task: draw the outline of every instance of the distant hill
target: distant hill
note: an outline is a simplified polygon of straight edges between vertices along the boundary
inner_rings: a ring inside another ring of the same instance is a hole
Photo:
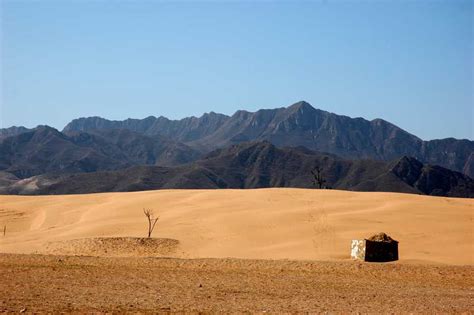
[[[16,181],[4,173],[3,185],[0,189],[0,193],[17,194],[64,194],[118,191],[133,191],[166,188],[196,188],[194,189],[285,187],[312,187],[312,179],[311,170],[316,166],[320,166],[327,186],[337,189],[364,191],[386,191],[457,197],[474,197],[474,181],[466,175],[437,166],[425,165],[413,158],[405,157],[389,162],[370,160],[348,160],[329,154],[313,152],[305,148],[278,148],[268,142],[249,142],[214,151],[203,158],[192,163],[174,167],[138,166],[114,171],[74,174],[47,174]],[[0,172],[0,184],[3,176]]]
[[[92,172],[124,168],[136,165],[160,165],[171,166],[189,162],[197,159],[201,154],[183,144],[158,136],[149,137],[126,129],[116,130],[92,130],[88,132],[74,132],[62,133],[52,127],[41,126],[34,129],[25,131],[16,135],[5,138],[0,143],[0,171],[8,172],[19,178],[26,178],[36,175],[48,173],[65,173]]]
[[[175,141],[183,143],[200,151],[205,152],[243,142],[267,140],[279,147],[292,146],[303,146],[312,150],[332,153],[349,159],[372,159],[389,161],[406,156],[412,156],[424,163],[442,166],[474,177],[474,141],[449,138],[437,140],[425,141],[380,118],[370,121],[360,118],[351,118],[316,109],[306,102],[302,101],[285,108],[263,109],[256,112],[238,111],[231,116],[213,113],[205,114],[199,118],[193,117],[176,120],[153,116],[143,119],[129,119],[122,121],[112,121],[97,117],[75,119],[64,128],[64,132],[79,131],[87,131],[97,129],[128,129],[148,136],[163,135]]]
[[[14,126],[13,127],[5,128],[0,128],[0,142],[4,139],[8,137],[15,136],[25,132],[31,131],[32,130],[21,126],[20,127]]]
[[[80,118],[72,121],[63,129],[64,132],[77,131],[85,131],[97,129],[126,129],[147,135],[160,135],[171,138],[177,141],[184,142],[188,142],[200,139],[213,133],[225,123],[229,118],[227,115],[212,113],[207,113],[200,117],[190,117],[179,120],[170,120],[162,116],[157,118],[152,116],[142,119],[129,119],[122,121],[112,121],[99,117]]]

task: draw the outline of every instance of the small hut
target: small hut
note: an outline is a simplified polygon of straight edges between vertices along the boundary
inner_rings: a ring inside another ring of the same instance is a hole
[[[374,235],[367,239],[359,240],[352,240],[351,247],[351,258],[358,260],[366,261],[371,262],[385,262],[394,261],[398,260],[398,242],[386,234],[382,232]]]

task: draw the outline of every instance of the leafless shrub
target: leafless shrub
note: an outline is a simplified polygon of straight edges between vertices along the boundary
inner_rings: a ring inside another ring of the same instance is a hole
[[[313,176],[313,185],[319,187],[319,189],[321,189],[325,187],[326,180],[323,177],[321,173],[322,173],[322,168],[318,166],[316,166],[311,172]]]
[[[143,211],[148,221],[148,238],[150,238],[153,231],[158,220],[159,220],[159,216],[156,216],[156,218],[152,209],[144,208]]]

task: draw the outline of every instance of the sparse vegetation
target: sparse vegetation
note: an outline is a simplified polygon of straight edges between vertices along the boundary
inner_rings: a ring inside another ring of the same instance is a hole
[[[159,216],[156,216],[156,218],[154,212],[152,209],[144,208],[143,211],[148,221],[148,238],[150,238],[153,231],[158,220],[159,220]]]

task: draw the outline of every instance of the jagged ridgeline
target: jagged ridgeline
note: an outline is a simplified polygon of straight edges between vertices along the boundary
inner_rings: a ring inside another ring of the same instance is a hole
[[[414,157],[424,163],[442,166],[474,177],[474,141],[450,138],[438,140],[424,141],[394,125],[381,119],[369,121],[362,118],[351,118],[316,109],[306,102],[302,101],[285,108],[263,109],[253,113],[240,110],[230,117],[210,112],[198,118],[192,117],[174,121],[163,117],[149,117],[142,120],[130,119],[123,121],[112,121],[97,117],[76,119],[65,127],[63,131],[87,131],[97,129],[127,129],[147,135],[161,135],[206,151],[246,141],[259,141],[266,140],[278,146],[303,146],[311,150],[331,153],[350,159],[361,159],[365,158],[389,161],[405,156]]]
[[[77,119],[68,124],[62,132],[46,126],[40,126],[34,129],[15,127],[0,130],[0,192],[14,194],[39,194],[142,190],[162,188],[246,188],[269,187],[313,187],[311,170],[316,166],[321,167],[326,187],[365,191],[390,191],[449,196],[472,197],[474,189],[471,177],[474,172],[474,141],[450,139],[424,141],[383,120],[368,121],[361,118],[350,118],[315,109],[306,102],[300,102],[288,107],[254,112],[239,111],[231,116],[213,113],[177,120],[170,120],[164,117],[113,121],[95,117]]]

